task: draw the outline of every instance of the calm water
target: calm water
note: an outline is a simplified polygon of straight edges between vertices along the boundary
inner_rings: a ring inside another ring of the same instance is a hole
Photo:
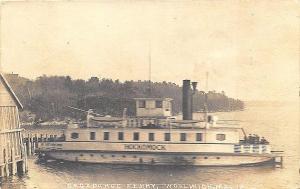
[[[274,150],[285,150],[283,168],[276,168],[268,166],[260,167],[211,168],[191,167],[156,167],[134,166],[104,165],[96,165],[54,162],[43,164],[36,163],[34,158],[29,160],[29,170],[28,174],[22,177],[14,177],[4,181],[0,186],[4,189],[10,188],[15,189],[31,189],[36,188],[40,189],[73,188],[104,188],[109,189],[116,188],[152,188],[153,185],[126,185],[129,184],[156,184],[155,187],[162,188],[207,188],[221,188],[268,189],[293,189],[300,188],[300,180],[299,169],[300,165],[299,140],[299,106],[298,102],[289,104],[277,103],[247,103],[247,108],[244,112],[217,113],[220,119],[233,119],[240,120],[238,127],[244,127],[247,133],[256,133],[267,138],[274,146]],[[119,184],[117,185],[100,185],[102,184]]]

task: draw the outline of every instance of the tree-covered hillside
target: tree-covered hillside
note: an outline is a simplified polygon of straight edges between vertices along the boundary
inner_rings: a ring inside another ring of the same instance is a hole
[[[124,108],[128,108],[127,115],[134,115],[135,107],[133,98],[140,97],[147,97],[149,94],[149,81],[128,81],[122,82],[115,80],[93,77],[86,81],[81,79],[72,80],[70,76],[43,76],[39,77],[35,80],[30,80],[19,76],[15,74],[7,74],[6,77],[12,87],[27,111],[35,115],[36,119],[49,120],[55,118],[61,118],[70,117],[79,118],[83,114],[65,107],[72,106],[87,110],[91,108],[96,109],[97,113],[117,116],[121,115]],[[177,113],[181,111],[182,93],[181,87],[173,83],[164,81],[162,82],[151,82],[151,97],[169,97],[174,99],[173,104],[173,112]],[[218,93],[211,90],[208,94],[208,107],[209,111],[227,111],[242,110],[245,104],[240,100],[227,97],[224,92]],[[194,110],[199,111],[203,110],[205,98],[203,92],[197,91],[194,97]]]

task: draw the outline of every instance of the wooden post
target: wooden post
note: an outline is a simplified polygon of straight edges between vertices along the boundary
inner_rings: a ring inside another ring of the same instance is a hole
[[[28,136],[27,140],[26,145],[27,143],[27,149],[26,147],[27,151],[27,155],[30,156],[31,154],[31,146],[30,139]]]
[[[17,162],[15,158],[15,150],[13,146],[11,149],[11,167],[12,167],[11,171],[11,175],[15,175],[17,172]]]
[[[35,144],[35,148],[38,148],[38,138],[36,133],[34,139]]]
[[[4,177],[4,166],[0,165],[0,178]]]
[[[31,155],[33,155],[35,151],[34,142],[32,134],[30,136],[31,150]]]
[[[0,145],[0,156],[1,154],[0,159],[0,178],[3,177],[4,177],[4,165],[3,167],[4,163],[3,154],[3,149]]]
[[[4,170],[5,170],[4,173],[5,171],[5,176],[9,176],[9,163],[8,158],[9,160],[8,156],[8,152],[6,148],[5,150],[5,157],[4,161],[5,165]]]
[[[24,146],[24,153],[23,162],[24,160],[23,165],[23,171],[24,173],[28,171],[27,156],[27,147],[25,143]]]

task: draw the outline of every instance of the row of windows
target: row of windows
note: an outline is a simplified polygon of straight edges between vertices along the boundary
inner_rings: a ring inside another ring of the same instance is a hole
[[[220,141],[224,141],[226,138],[225,134],[217,134],[216,136],[216,140]],[[196,141],[202,141],[203,139],[203,133],[196,133],[195,138]],[[140,139],[140,133],[138,132],[134,132],[133,135],[133,140],[135,141],[139,141]],[[180,133],[180,141],[187,141],[187,133]],[[151,141],[155,141],[155,133],[148,133],[148,140]],[[164,133],[164,140],[167,141],[171,141],[171,133]],[[103,140],[109,140],[110,138],[110,132],[104,132]],[[118,140],[124,140],[124,132],[118,132]],[[96,140],[96,133],[94,132],[90,132],[90,140]],[[79,138],[79,133],[71,133],[71,137],[72,139],[76,139]]]
[[[116,155],[112,154],[113,155],[108,155],[100,154],[101,157],[105,158],[106,156],[108,157],[112,156],[110,157],[116,157]],[[118,156],[121,157],[126,158],[127,156],[125,155],[121,155],[123,156]],[[93,156],[97,154],[90,154],[91,157],[95,157]],[[197,157],[195,156],[193,156],[192,159],[197,159]],[[176,157],[174,158],[181,159],[182,159],[182,157]],[[82,157],[85,155],[83,154],[78,155]],[[138,157],[135,155],[131,157],[136,158]],[[207,159],[209,158],[206,156],[202,158]],[[220,159],[220,157],[215,157],[216,159]],[[154,158],[152,158],[152,161],[154,161]],[[201,158],[203,157],[198,157],[198,159]],[[68,153],[64,154],[67,155],[68,155]],[[209,157],[212,158],[214,157]]]
[[[133,140],[135,141],[139,141],[140,139],[140,133],[138,132],[134,132],[133,135]],[[180,133],[180,141],[187,141],[187,134],[185,133]],[[155,133],[148,133],[148,140],[151,141],[155,141]],[[171,141],[171,133],[164,133],[164,140],[167,141]],[[202,141],[202,133],[196,133],[196,141]],[[124,133],[122,132],[118,132],[118,140],[124,140]],[[104,132],[104,140],[109,140],[110,133],[108,132]]]
[[[163,101],[161,100],[156,100],[155,103],[155,108],[162,108],[163,106]],[[146,101],[144,100],[139,100],[138,103],[138,107],[141,108],[146,108]]]

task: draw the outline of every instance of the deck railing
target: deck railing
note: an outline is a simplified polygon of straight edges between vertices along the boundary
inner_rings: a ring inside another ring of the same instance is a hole
[[[124,126],[127,127],[143,127],[148,126],[152,124],[158,126],[165,127],[169,127],[171,122],[171,120],[166,119],[148,118],[128,118],[124,120]]]
[[[234,152],[237,153],[259,153],[257,154],[269,153],[271,152],[270,147],[269,145],[261,144],[237,144],[239,145],[234,145]]]

